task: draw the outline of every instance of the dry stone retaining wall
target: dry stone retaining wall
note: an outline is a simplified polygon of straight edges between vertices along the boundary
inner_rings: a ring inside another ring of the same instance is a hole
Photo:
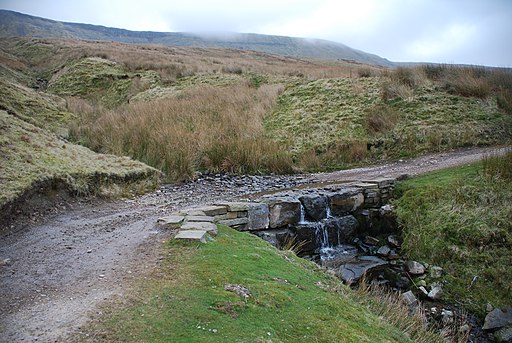
[[[334,237],[338,235],[337,240],[341,240],[340,232],[353,234],[357,228],[371,229],[375,223],[375,218],[382,219],[385,214],[383,208],[389,201],[396,180],[389,178],[378,178],[355,183],[324,186],[325,187],[285,191],[263,196],[255,201],[249,202],[221,202],[206,206],[190,208],[158,220],[159,224],[185,231],[194,231],[199,240],[203,241],[206,233],[213,236],[217,234],[216,224],[222,224],[236,229],[240,231],[249,231],[279,247],[286,244],[286,240],[293,238],[297,241],[312,241],[311,227],[308,228],[306,224],[331,218],[339,218],[326,224],[334,230],[328,234]],[[188,232],[185,239],[196,239],[193,233]]]

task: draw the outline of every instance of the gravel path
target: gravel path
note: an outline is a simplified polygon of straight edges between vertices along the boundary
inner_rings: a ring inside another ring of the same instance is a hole
[[[203,176],[198,180],[179,186],[164,185],[157,191],[135,199],[89,204],[77,201],[49,216],[26,218],[0,230],[0,342],[56,342],[78,340],[81,325],[93,318],[102,315],[98,308],[101,303],[118,297],[122,298],[132,281],[142,278],[157,267],[163,258],[162,242],[168,239],[168,232],[159,230],[154,224],[158,217],[191,205],[211,203],[216,200],[230,200],[246,198],[255,193],[327,182],[365,179],[380,176],[396,177],[405,174],[413,175],[447,167],[468,164],[495,150],[490,148],[475,148],[446,153],[428,155],[419,158],[363,168],[327,173],[286,176],[251,176],[233,177],[218,175]]]

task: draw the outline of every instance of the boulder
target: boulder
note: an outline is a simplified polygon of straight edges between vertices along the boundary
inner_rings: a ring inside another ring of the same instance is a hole
[[[331,195],[330,195],[329,199],[331,212],[333,216],[341,216],[357,210],[364,202],[364,196],[361,190],[356,188],[347,188],[339,191]]]
[[[503,309],[495,309],[488,313],[485,319],[483,329],[486,330],[492,330],[497,329],[508,326],[512,326],[512,308],[505,308]]]
[[[299,200],[286,198],[279,199],[273,199],[269,201],[269,228],[278,228],[296,224],[300,221],[301,213],[301,204]]]
[[[247,230],[261,230],[269,228],[269,208],[267,204],[259,203],[250,203],[248,207],[248,219]]]
[[[326,196],[318,195],[306,195],[300,197],[299,200],[302,204],[304,208],[305,215],[305,219],[309,221],[319,221],[327,217],[328,198]]]

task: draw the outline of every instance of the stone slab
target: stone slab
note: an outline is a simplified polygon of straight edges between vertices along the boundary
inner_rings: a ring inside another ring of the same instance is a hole
[[[229,212],[237,212],[248,211],[249,205],[249,203],[247,202],[224,202],[222,203],[216,203],[215,205],[221,206],[225,206]]]
[[[180,215],[171,215],[169,216],[161,217],[157,219],[157,224],[172,228],[176,228],[180,226],[184,221],[185,217]]]
[[[213,223],[214,221],[214,217],[208,216],[200,216],[190,215],[186,217],[186,221],[189,222],[209,222]]]
[[[219,221],[218,224],[226,225],[227,226],[232,227],[240,225],[244,225],[248,223],[249,222],[248,218],[237,218],[233,219],[228,219]]]
[[[186,222],[181,228],[181,230],[202,230],[206,231],[213,236],[217,235],[218,232],[217,227],[214,223],[208,222]]]
[[[216,206],[212,205],[210,206],[206,206],[193,209],[193,210],[202,212],[206,215],[209,216],[213,216],[222,215],[227,213],[227,207],[225,206]]]
[[[207,233],[207,231],[203,230],[181,230],[174,238],[174,239],[178,239],[194,241],[198,241],[202,243],[206,243]]]
[[[267,204],[259,203],[250,203],[248,211],[248,221],[247,230],[260,230],[269,228],[269,208]]]

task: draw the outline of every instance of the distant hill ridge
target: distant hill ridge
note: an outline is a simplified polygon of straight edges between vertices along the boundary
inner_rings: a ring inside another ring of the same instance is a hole
[[[161,44],[173,46],[184,46],[214,48],[230,48],[256,51],[291,57],[323,59],[328,60],[348,60],[367,64],[390,67],[393,63],[379,56],[351,48],[343,44],[325,40],[288,37],[247,33],[235,33],[224,36],[204,36],[192,33],[170,32],[132,31],[123,29],[87,24],[61,22],[33,16],[7,10],[0,10],[0,37],[29,36],[39,38],[69,38],[89,40],[108,40],[127,43],[150,44]]]

